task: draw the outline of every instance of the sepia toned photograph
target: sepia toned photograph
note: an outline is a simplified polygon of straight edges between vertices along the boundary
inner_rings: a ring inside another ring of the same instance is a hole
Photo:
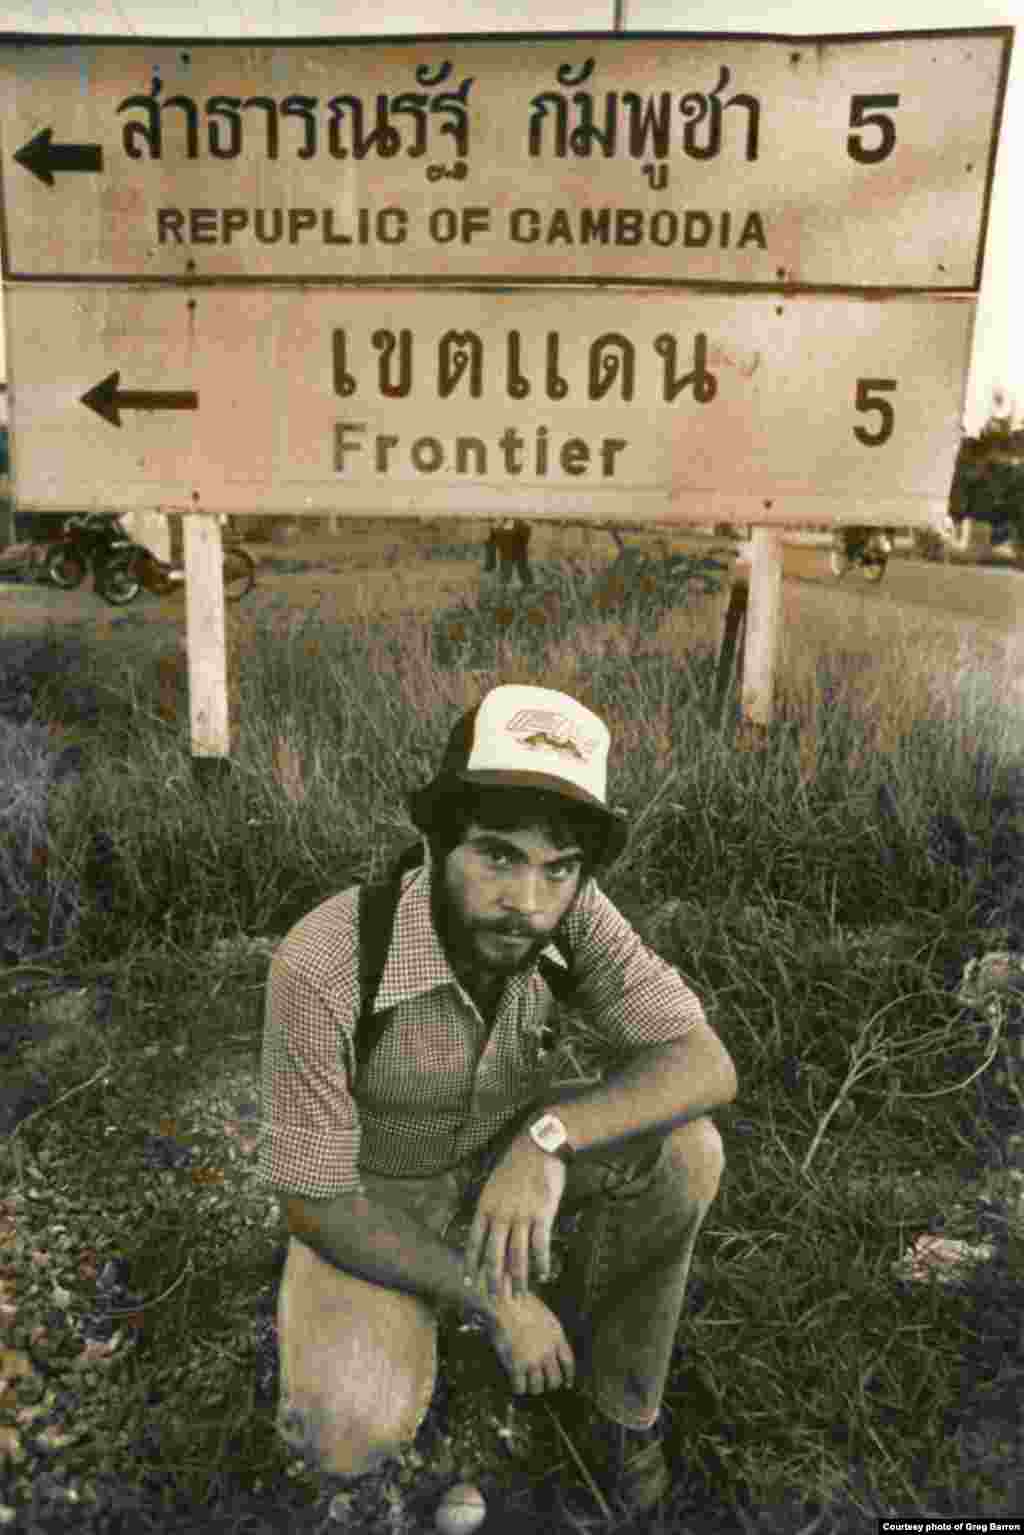
[[[1024,1377],[1024,344],[1017,165],[1024,146],[1020,0],[813,9],[805,0],[683,12],[661,0],[329,10],[316,1],[10,0],[0,29],[0,1531],[102,1535],[853,1535],[1024,1529],[1020,1396]]]

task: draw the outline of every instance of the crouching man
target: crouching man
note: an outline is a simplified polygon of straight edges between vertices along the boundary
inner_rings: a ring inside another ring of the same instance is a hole
[[[595,873],[624,848],[627,830],[605,795],[610,733],[601,719],[565,693],[519,685],[497,687],[456,724],[435,781],[409,797],[410,814],[424,838],[424,862],[396,881],[393,909],[360,936],[358,886],[328,898],[293,927],[275,952],[266,991],[262,1176],[279,1194],[291,1238],[277,1306],[282,1375],[279,1432],[324,1473],[354,1478],[374,1470],[415,1436],[434,1392],[438,1308],[482,1322],[516,1393],[559,1392],[577,1444],[608,1492],[636,1512],[652,1508],[670,1486],[658,1420],[696,1236],[718,1189],[723,1163],[721,1140],[708,1114],[736,1095],[734,1065],[681,976],[647,948],[597,885]],[[609,1068],[598,1084],[560,1086],[544,1076],[541,1032],[562,979],[574,985],[573,1001],[607,1044]],[[557,1295],[544,1296],[555,1216],[578,1213]],[[366,1004],[365,948],[371,940],[383,948],[372,1004]],[[373,1054],[361,1055],[367,1006],[372,1006]]]

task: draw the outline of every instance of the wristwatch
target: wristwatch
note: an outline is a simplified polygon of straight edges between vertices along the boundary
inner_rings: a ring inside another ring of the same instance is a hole
[[[544,1152],[557,1157],[564,1162],[569,1162],[575,1154],[568,1138],[568,1133],[563,1123],[555,1114],[547,1112],[528,1126],[528,1133],[536,1145]]]

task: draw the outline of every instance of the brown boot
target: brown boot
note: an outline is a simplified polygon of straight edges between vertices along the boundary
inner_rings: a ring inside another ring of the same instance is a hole
[[[619,1501],[633,1514],[647,1513],[669,1492],[671,1479],[662,1444],[659,1422],[645,1430],[631,1429],[609,1418],[588,1401],[579,1417],[577,1449],[591,1474],[605,1496]]]

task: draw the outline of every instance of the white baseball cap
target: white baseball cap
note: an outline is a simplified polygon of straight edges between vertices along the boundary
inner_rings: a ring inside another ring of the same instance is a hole
[[[555,690],[519,684],[497,686],[459,720],[452,730],[436,780],[409,800],[416,824],[428,822],[433,800],[455,780],[481,786],[537,787],[585,805],[607,818],[609,835],[618,852],[627,837],[622,815],[609,807],[607,800],[607,767],[611,733],[602,719],[571,696]]]

